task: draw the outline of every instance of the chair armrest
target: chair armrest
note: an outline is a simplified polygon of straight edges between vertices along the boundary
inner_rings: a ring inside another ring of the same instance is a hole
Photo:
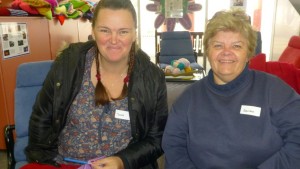
[[[199,53],[195,51],[194,50],[194,56],[197,64],[198,63],[198,59],[197,59],[199,55],[199,57],[203,57],[203,67],[205,71],[206,69],[206,58],[207,60],[206,55],[202,54],[204,53]]]
[[[198,53],[194,51],[194,57],[197,64],[198,62],[198,58],[197,60],[198,57]]]
[[[160,52],[158,52],[157,54],[156,52],[155,59],[155,64],[156,64],[160,63],[159,59],[160,55]]]
[[[5,140],[7,152],[7,159],[8,165],[8,169],[14,169],[15,164],[14,153],[14,142],[15,144],[13,132],[15,129],[15,125],[7,125],[5,128],[5,133],[4,131],[5,136]]]

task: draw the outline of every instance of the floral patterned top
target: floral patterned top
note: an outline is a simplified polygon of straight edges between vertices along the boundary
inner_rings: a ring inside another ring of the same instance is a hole
[[[68,157],[80,160],[88,160],[96,157],[105,156],[109,156],[127,147],[131,139],[131,131],[130,120],[116,117],[115,112],[120,110],[128,112],[128,99],[127,97],[121,100],[111,101],[108,105],[102,106],[96,106],[94,100],[94,92],[95,88],[90,79],[91,66],[96,52],[95,48],[92,48],[87,54],[86,58],[85,70],[81,88],[78,94],[72,104],[68,113],[66,124],[59,137],[58,151],[61,156]]]

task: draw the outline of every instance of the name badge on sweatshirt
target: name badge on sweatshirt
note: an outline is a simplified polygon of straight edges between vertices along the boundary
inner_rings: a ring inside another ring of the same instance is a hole
[[[242,105],[241,107],[240,114],[255,116],[260,117],[261,112],[261,108],[259,107],[254,106]]]
[[[118,110],[116,110],[115,114],[115,118],[125,120],[130,120],[129,113],[128,111]]]

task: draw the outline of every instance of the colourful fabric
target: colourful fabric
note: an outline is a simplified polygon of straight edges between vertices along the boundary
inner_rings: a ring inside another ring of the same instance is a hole
[[[10,14],[10,10],[6,7],[0,7],[0,16],[10,16],[11,12]]]
[[[14,9],[7,9],[10,11],[10,15],[13,16],[28,16],[28,13],[26,11]]]
[[[250,61],[249,68],[256,70],[258,70],[272,74],[277,76],[280,78],[292,87],[297,92],[300,94],[300,69],[296,68],[294,65],[287,63],[272,61],[266,62],[266,58],[265,54],[260,54],[255,57],[253,57]]]
[[[12,8],[17,9],[21,9],[29,13],[30,14],[34,15],[38,15],[39,14],[38,10],[34,7],[30,6],[28,3],[24,2],[21,0],[14,0],[12,4]]]
[[[63,25],[66,18],[64,15],[56,15],[56,17],[59,21],[61,25]]]
[[[32,15],[42,15],[46,17],[47,19],[51,19],[57,15],[63,15],[66,17],[64,18],[62,17],[57,17],[62,25],[65,19],[65,18],[69,18],[75,19],[80,17],[84,17],[91,20],[90,15],[92,15],[91,9],[93,6],[93,2],[89,2],[84,0],[80,0],[62,1],[60,1],[59,5],[57,0],[14,0],[12,4],[12,8],[15,9],[21,9]],[[9,16],[7,12],[8,11],[2,11],[2,16]],[[0,14],[1,16],[1,11],[0,10]]]
[[[23,0],[24,2],[29,4],[30,6],[35,8],[39,13],[40,14],[44,16],[48,19],[52,19],[52,13],[51,8],[52,8],[49,2],[42,0]]]

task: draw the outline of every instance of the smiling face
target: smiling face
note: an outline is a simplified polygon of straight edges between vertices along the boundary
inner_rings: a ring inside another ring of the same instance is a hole
[[[129,11],[124,9],[115,10],[109,9],[101,9],[98,14],[97,19],[93,28],[92,33],[95,40],[97,44],[99,50],[104,59],[108,62],[115,62],[128,61],[129,52],[133,43],[136,39],[136,34],[135,25],[133,17]]]
[[[214,79],[215,83],[220,85],[225,84],[235,79],[244,69],[248,61],[247,54],[247,49],[248,45],[246,40],[241,34],[237,32],[227,31],[219,31],[216,35],[209,40],[208,49],[208,58],[214,75]]]

